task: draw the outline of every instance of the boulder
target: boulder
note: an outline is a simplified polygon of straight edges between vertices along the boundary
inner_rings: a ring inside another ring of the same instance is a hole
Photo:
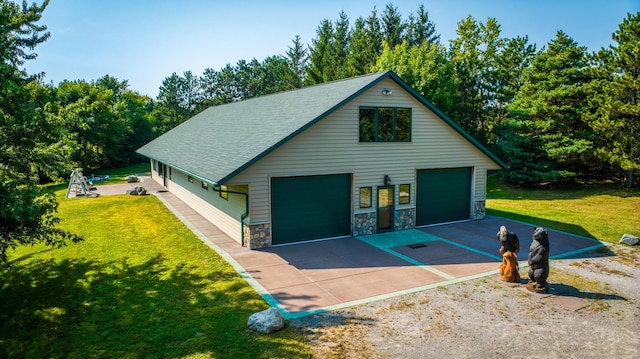
[[[272,307],[271,308],[251,315],[248,320],[248,327],[253,330],[257,332],[268,334],[276,332],[284,328],[284,319],[280,312],[276,308]]]
[[[640,243],[640,239],[636,236],[634,236],[630,234],[624,234],[618,243],[632,245],[636,245]]]
[[[136,176],[132,175],[128,176],[124,179],[128,182],[126,183],[133,183],[138,182],[138,178]]]
[[[136,195],[140,196],[141,195],[145,195],[147,192],[145,188],[141,186],[137,186],[132,189],[127,191],[126,194],[132,195]]]

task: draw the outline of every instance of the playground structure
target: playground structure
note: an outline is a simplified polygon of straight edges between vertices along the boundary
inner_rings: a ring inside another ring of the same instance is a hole
[[[69,186],[66,194],[66,198],[69,198],[72,191],[75,192],[76,197],[79,196],[89,196],[93,195],[97,197],[100,194],[94,193],[90,193],[91,191],[95,191],[96,189],[91,181],[87,181],[87,179],[82,172],[82,168],[76,168],[71,172]]]

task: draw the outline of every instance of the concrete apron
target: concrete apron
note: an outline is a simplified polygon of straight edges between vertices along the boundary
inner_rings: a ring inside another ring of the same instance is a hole
[[[278,309],[286,319],[301,317],[474,279],[498,274],[501,257],[498,252],[499,244],[496,235],[501,225],[518,234],[522,246],[518,259],[525,266],[534,225],[490,216],[483,220],[453,223],[367,236],[307,242],[256,250],[250,250],[241,246],[168,192],[157,194],[161,201],[205,243],[215,250],[236,269],[241,276],[272,306]],[[551,258],[560,258],[588,251],[604,245],[598,241],[549,229]]]

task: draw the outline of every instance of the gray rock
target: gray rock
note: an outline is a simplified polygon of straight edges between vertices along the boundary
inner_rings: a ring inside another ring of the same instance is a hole
[[[128,176],[124,179],[128,182],[126,183],[133,183],[138,182],[138,177],[131,175],[129,176]]]
[[[640,243],[640,239],[636,236],[634,236],[630,234],[624,234],[620,240],[620,242],[618,243],[632,245],[636,245]]]
[[[254,331],[267,334],[276,332],[284,328],[284,319],[280,312],[276,308],[272,307],[266,310],[252,314],[248,320],[248,327]]]
[[[147,192],[145,188],[141,186],[137,186],[132,189],[127,191],[126,194],[132,195],[136,195],[140,196],[141,195],[145,195]]]

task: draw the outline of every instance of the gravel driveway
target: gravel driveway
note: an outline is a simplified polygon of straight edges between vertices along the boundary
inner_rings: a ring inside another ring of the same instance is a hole
[[[491,277],[482,278],[322,314],[291,320],[288,324],[305,335],[319,358],[609,358],[640,358],[640,248],[620,245],[613,245],[571,258],[551,261],[550,279],[550,295],[540,295],[527,292],[522,285],[509,285]],[[526,278],[526,268],[521,268],[521,274]]]

